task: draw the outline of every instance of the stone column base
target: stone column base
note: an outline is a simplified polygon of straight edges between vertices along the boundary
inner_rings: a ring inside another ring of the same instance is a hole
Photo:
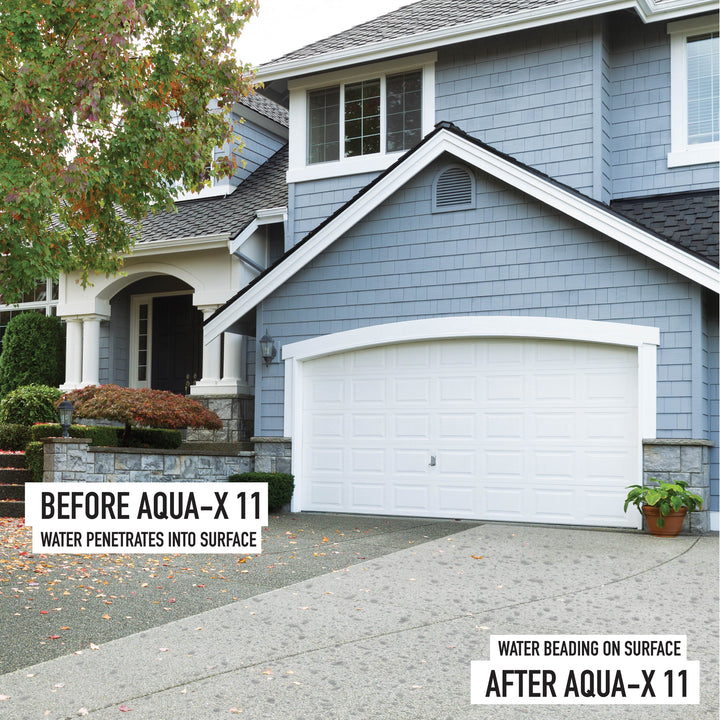
[[[250,395],[206,395],[192,394],[192,399],[198,401],[218,415],[223,423],[223,428],[219,430],[212,430],[189,428],[186,434],[186,441],[219,442],[243,442],[249,440],[254,428],[254,397]]]
[[[710,449],[714,444],[710,441],[698,439],[644,439],[643,444],[643,485],[651,484],[651,479],[665,482],[686,481],[689,485],[689,490],[703,498],[703,510],[687,514],[684,530],[694,534],[710,532],[709,506],[710,502]]]
[[[278,437],[252,437],[250,441],[254,443],[255,455],[255,472],[269,472],[292,473],[291,460],[291,452],[292,442],[290,438]]]

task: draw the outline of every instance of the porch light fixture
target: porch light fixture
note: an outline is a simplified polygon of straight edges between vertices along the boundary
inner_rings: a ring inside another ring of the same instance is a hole
[[[266,366],[268,366],[276,355],[277,353],[272,336],[271,338],[266,330],[264,335],[260,340],[260,348],[262,357]]]
[[[73,411],[74,409],[72,404],[67,399],[63,399],[58,406],[58,414],[61,427],[62,427],[63,433],[62,438],[69,438],[69,431],[72,421]]]

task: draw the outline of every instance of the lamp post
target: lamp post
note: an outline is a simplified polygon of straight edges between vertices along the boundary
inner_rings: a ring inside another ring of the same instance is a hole
[[[58,414],[63,433],[62,438],[69,438],[69,429],[72,422],[73,410],[73,406],[67,399],[63,399],[58,406]]]

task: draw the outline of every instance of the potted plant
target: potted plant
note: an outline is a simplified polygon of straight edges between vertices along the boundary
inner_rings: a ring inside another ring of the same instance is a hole
[[[673,483],[660,481],[650,477],[650,481],[658,484],[646,486],[636,485],[627,486],[628,492],[624,506],[625,513],[631,503],[635,505],[645,518],[648,529],[654,535],[669,537],[674,537],[680,532],[686,513],[702,509],[703,500],[700,496],[687,490],[688,485],[686,481],[679,480]]]

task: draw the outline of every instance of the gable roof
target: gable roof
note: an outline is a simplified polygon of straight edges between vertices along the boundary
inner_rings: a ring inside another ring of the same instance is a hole
[[[365,62],[403,53],[416,52],[496,34],[632,8],[644,22],[664,20],[695,14],[717,12],[717,0],[420,0],[327,38],[313,43],[260,66],[256,78],[265,83],[310,72],[319,72],[361,62]]]
[[[226,196],[182,201],[175,203],[176,212],[163,212],[148,216],[142,223],[141,238],[135,245],[136,249],[160,241],[214,235],[226,235],[231,238],[243,231],[255,218],[257,210],[287,205],[287,186],[285,177],[288,165],[287,145],[279,150],[242,182],[235,191]]]
[[[718,239],[720,232],[719,217],[719,195],[717,189],[707,191],[693,191],[647,197],[622,199],[611,201],[610,206],[615,211],[664,237],[670,242],[711,262],[718,266]]]
[[[698,283],[715,291],[720,292],[720,280],[716,269],[708,262],[669,242],[663,237],[616,212],[607,206],[498,151],[446,122],[441,122],[427,137],[361,190],[348,202],[318,226],[213,314],[205,323],[205,342],[213,339],[279,287],[413,177],[444,153],[448,153],[524,193]]]

